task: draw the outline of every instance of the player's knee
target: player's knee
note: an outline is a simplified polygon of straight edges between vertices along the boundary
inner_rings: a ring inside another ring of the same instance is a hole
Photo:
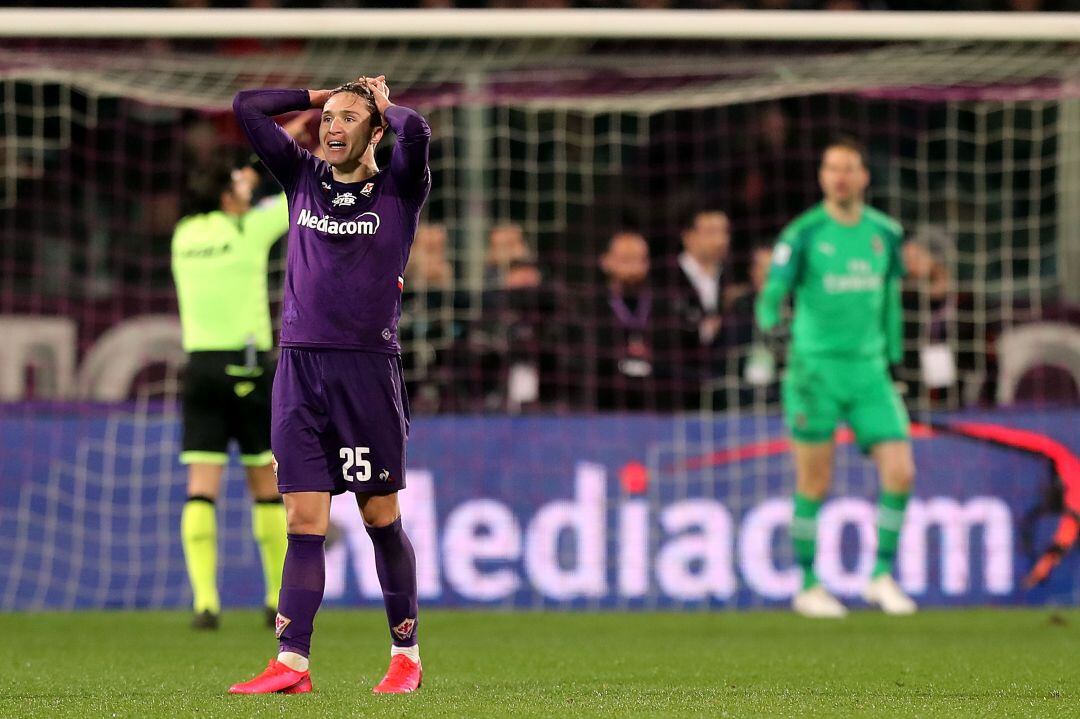
[[[915,469],[912,462],[906,460],[897,462],[889,471],[891,490],[905,493],[910,492],[914,484],[915,478]]]
[[[329,523],[329,501],[324,508],[323,503],[316,501],[298,501],[295,496],[285,495],[289,498],[285,502],[287,531],[291,534],[311,534],[325,536]]]
[[[392,524],[400,515],[396,493],[385,495],[379,495],[357,496],[357,501],[365,524],[370,527],[383,527]]]
[[[798,493],[810,499],[819,500],[824,498],[830,489],[831,479],[830,475],[827,473],[823,475],[808,474],[798,479],[797,484],[797,489]]]

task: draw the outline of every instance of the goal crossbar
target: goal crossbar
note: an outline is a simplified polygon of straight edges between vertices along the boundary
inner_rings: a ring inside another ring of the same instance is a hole
[[[776,40],[839,41],[940,40],[1080,41],[1080,13],[860,12],[732,11],[568,10],[356,10],[325,9],[305,10],[57,9],[0,9],[0,37],[105,38],[193,38],[222,37],[293,38],[360,37],[505,39],[512,38]]]

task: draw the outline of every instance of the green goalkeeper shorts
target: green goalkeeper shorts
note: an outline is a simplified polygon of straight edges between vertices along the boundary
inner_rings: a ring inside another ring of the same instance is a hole
[[[850,427],[861,450],[865,452],[881,441],[908,440],[910,436],[910,424],[906,409],[892,383],[884,359],[843,359],[827,357],[800,357],[793,354],[789,359],[788,368],[782,383],[782,399],[786,423],[795,439],[804,442],[821,442],[831,440],[839,423],[844,420]]]

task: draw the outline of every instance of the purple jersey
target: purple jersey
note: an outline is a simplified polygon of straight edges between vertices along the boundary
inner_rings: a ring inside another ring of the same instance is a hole
[[[395,105],[387,109],[384,117],[397,137],[389,168],[363,181],[352,183],[335,182],[330,165],[302,148],[272,119],[274,115],[311,108],[307,90],[242,90],[234,99],[234,112],[256,153],[286,191],[290,213],[290,223],[280,341],[282,347],[332,348],[394,354],[401,352],[397,336],[403,276],[421,210],[430,189],[430,173],[427,165],[430,130],[424,118],[413,110]]]

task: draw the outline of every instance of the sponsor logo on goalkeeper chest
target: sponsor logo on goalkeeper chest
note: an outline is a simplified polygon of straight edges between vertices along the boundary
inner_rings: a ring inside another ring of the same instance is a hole
[[[325,215],[321,216],[316,215],[307,209],[302,208],[296,220],[296,225],[331,235],[375,235],[381,224],[380,216],[374,212],[365,212],[351,220],[335,219]]]

